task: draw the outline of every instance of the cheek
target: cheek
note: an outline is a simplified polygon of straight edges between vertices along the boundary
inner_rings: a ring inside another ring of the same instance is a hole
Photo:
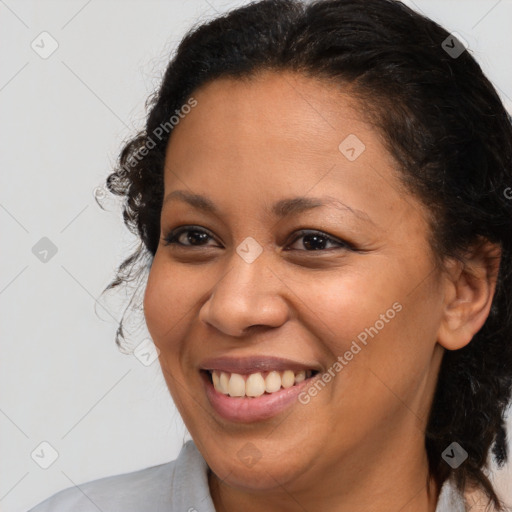
[[[195,287],[185,277],[183,273],[173,270],[160,259],[157,254],[150,271],[144,297],[144,313],[148,329],[154,342],[161,350],[167,345],[172,344],[172,340],[179,336],[179,331],[184,322],[187,313],[192,315],[193,300],[191,295]]]
[[[335,272],[327,274],[320,279],[316,278],[304,280],[293,279],[290,274],[287,282],[301,300],[296,303],[303,304],[301,315],[302,321],[309,319],[307,328],[316,334],[329,345],[330,351],[337,356],[349,349],[351,343],[364,329],[374,325],[376,321],[392,307],[397,295],[389,283],[385,285],[378,281],[379,278],[375,269],[359,272],[354,269],[345,268]],[[389,316],[393,315],[396,311],[392,310]]]
[[[331,301],[324,300],[326,307],[322,320],[329,328],[323,342],[329,353],[332,364],[325,371],[333,376],[333,384],[319,400],[328,405],[321,414],[329,415],[331,424],[339,424],[341,420],[346,427],[340,430],[340,436],[350,436],[354,428],[367,435],[379,424],[394,425],[398,419],[408,415],[414,420],[411,410],[422,414],[422,400],[431,366],[432,354],[435,344],[432,340],[430,328],[418,326],[418,302],[394,300],[399,296],[389,289],[379,296],[369,294],[367,298],[345,287],[331,291]]]
[[[355,379],[365,379],[365,374],[372,370],[391,382],[405,380],[413,374],[424,371],[430,360],[435,343],[435,336],[439,321],[438,295],[427,284],[411,293],[410,279],[397,269],[391,267],[381,268],[374,264],[359,272],[352,271],[340,272],[340,278],[315,279],[303,284],[298,296],[306,298],[302,319],[309,318],[309,329],[320,337],[331,358],[335,361],[340,355],[348,362],[343,368],[343,373],[348,373]]]

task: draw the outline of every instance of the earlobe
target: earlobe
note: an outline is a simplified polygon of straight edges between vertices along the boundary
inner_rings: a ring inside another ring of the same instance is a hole
[[[437,339],[439,344],[448,350],[457,350],[467,345],[484,324],[488,317],[494,296],[501,257],[501,250],[499,246],[488,241],[484,240],[473,246],[463,261],[450,260],[446,266],[444,304],[443,313]]]

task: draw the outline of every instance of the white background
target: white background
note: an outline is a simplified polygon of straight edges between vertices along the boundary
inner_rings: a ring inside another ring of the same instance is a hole
[[[95,203],[94,192],[109,172],[123,140],[143,126],[145,98],[157,87],[170,53],[189,27],[243,2],[213,0],[161,1],[94,0],[66,1],[0,0],[0,117],[2,125],[0,141],[0,227],[2,235],[0,289],[1,354],[0,367],[0,509],[5,512],[24,511],[60,489],[101,477],[130,471],[175,459],[187,434],[169,396],[157,362],[146,367],[132,355],[120,354],[114,342],[117,313],[94,304],[123,258],[135,245],[135,239],[127,233],[114,204],[105,212]],[[506,102],[512,107],[512,2],[508,0],[418,0],[405,2],[462,35]],[[51,444],[60,456],[47,470],[39,467],[30,456],[43,440]],[[44,30],[58,42],[58,48],[48,59],[42,59],[30,46]],[[48,237],[57,248],[57,254],[44,264],[31,251],[41,237]],[[498,477],[501,487],[511,473],[499,472]],[[512,502],[512,486],[506,492]]]

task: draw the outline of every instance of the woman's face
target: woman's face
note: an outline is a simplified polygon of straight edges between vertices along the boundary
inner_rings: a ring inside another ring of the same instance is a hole
[[[144,303],[147,326],[157,347],[166,383],[192,437],[215,474],[229,484],[244,489],[261,490],[309,482],[339,476],[335,469],[350,468],[353,479],[375,467],[387,467],[383,461],[392,460],[393,471],[425,460],[423,434],[443,349],[435,342],[442,315],[442,289],[431,259],[425,210],[414,197],[404,191],[397,177],[396,165],[375,128],[364,122],[352,98],[328,84],[295,74],[266,72],[250,81],[219,79],[193,93],[198,104],[175,126],[166,155],[164,204],[161,215],[161,239],[150,272]],[[167,245],[165,239],[172,231],[184,226],[189,228]],[[223,388],[218,392],[210,381],[218,378]],[[305,381],[303,371],[318,372]]]

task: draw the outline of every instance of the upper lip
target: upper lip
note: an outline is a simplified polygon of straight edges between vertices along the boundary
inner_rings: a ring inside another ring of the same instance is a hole
[[[292,371],[309,370],[319,371],[318,363],[305,363],[283,358],[267,356],[234,357],[224,356],[205,360],[199,365],[201,370],[215,370],[229,373],[248,374],[258,372],[294,370]]]

